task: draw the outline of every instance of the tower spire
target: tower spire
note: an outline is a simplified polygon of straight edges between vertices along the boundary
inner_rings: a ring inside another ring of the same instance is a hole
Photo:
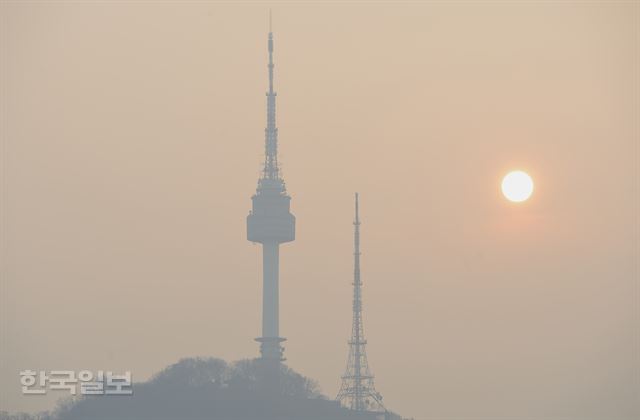
[[[349,354],[347,366],[337,398],[340,403],[353,410],[360,411],[386,411],[382,403],[382,397],[375,389],[372,375],[369,369],[366,353],[366,346],[367,342],[364,336],[364,332],[362,316],[362,299],[361,292],[362,284],[360,276],[360,229],[359,206],[359,197],[357,192],[355,198],[354,243],[354,269],[353,292],[353,317],[351,338],[349,342]]]
[[[274,74],[273,51],[274,47],[273,34],[271,31],[271,13],[270,11],[269,25],[270,27],[268,37],[268,53],[269,57],[268,66],[269,89],[266,94],[267,98],[267,126],[265,129],[265,159],[263,173],[263,179],[280,179],[277,153],[277,142],[278,130],[276,126],[276,98],[277,94],[274,90]]]

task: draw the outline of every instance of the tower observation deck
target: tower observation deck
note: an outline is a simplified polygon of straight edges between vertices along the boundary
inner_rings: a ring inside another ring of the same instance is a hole
[[[286,340],[279,334],[279,244],[293,241],[295,237],[295,217],[290,211],[290,197],[287,193],[278,163],[278,130],[276,126],[276,92],[274,91],[273,34],[269,31],[268,40],[268,64],[269,86],[266,96],[267,100],[267,126],[265,130],[265,157],[264,164],[255,195],[252,196],[252,209],[247,218],[247,240],[262,244],[263,252],[263,290],[262,313],[262,336],[256,339],[260,344],[261,359],[279,363],[284,360],[282,342]]]

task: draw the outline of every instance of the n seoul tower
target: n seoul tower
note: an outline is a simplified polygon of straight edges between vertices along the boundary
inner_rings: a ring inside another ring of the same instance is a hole
[[[258,181],[256,194],[252,196],[252,209],[247,218],[247,239],[252,242],[261,243],[263,250],[263,291],[262,314],[262,336],[256,339],[260,344],[261,359],[276,364],[284,360],[282,342],[287,340],[279,335],[279,247],[281,243],[292,242],[295,238],[295,217],[290,211],[290,197],[286,191],[285,184],[280,172],[277,153],[278,149],[277,140],[278,130],[276,126],[276,93],[273,88],[274,65],[273,60],[273,35],[270,28],[268,36],[268,61],[269,89],[267,93],[267,125],[265,131],[265,158],[262,173]]]

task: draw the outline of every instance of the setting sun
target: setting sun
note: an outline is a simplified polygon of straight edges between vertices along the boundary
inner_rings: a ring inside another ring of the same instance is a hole
[[[510,201],[515,202],[522,202],[527,200],[532,194],[534,186],[532,178],[526,173],[522,171],[512,171],[505,176],[502,181],[501,187],[503,195]]]

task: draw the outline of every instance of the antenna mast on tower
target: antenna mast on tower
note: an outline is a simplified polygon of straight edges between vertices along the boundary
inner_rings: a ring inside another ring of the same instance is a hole
[[[382,403],[382,395],[375,390],[373,381],[374,377],[370,371],[366,354],[366,346],[367,342],[364,336],[362,313],[362,298],[361,293],[362,283],[360,277],[360,227],[358,194],[356,192],[355,197],[354,244],[354,270],[353,293],[353,311],[352,334],[349,343],[349,353],[346,371],[342,378],[342,384],[336,399],[343,405],[353,410],[360,411],[386,411]]]

